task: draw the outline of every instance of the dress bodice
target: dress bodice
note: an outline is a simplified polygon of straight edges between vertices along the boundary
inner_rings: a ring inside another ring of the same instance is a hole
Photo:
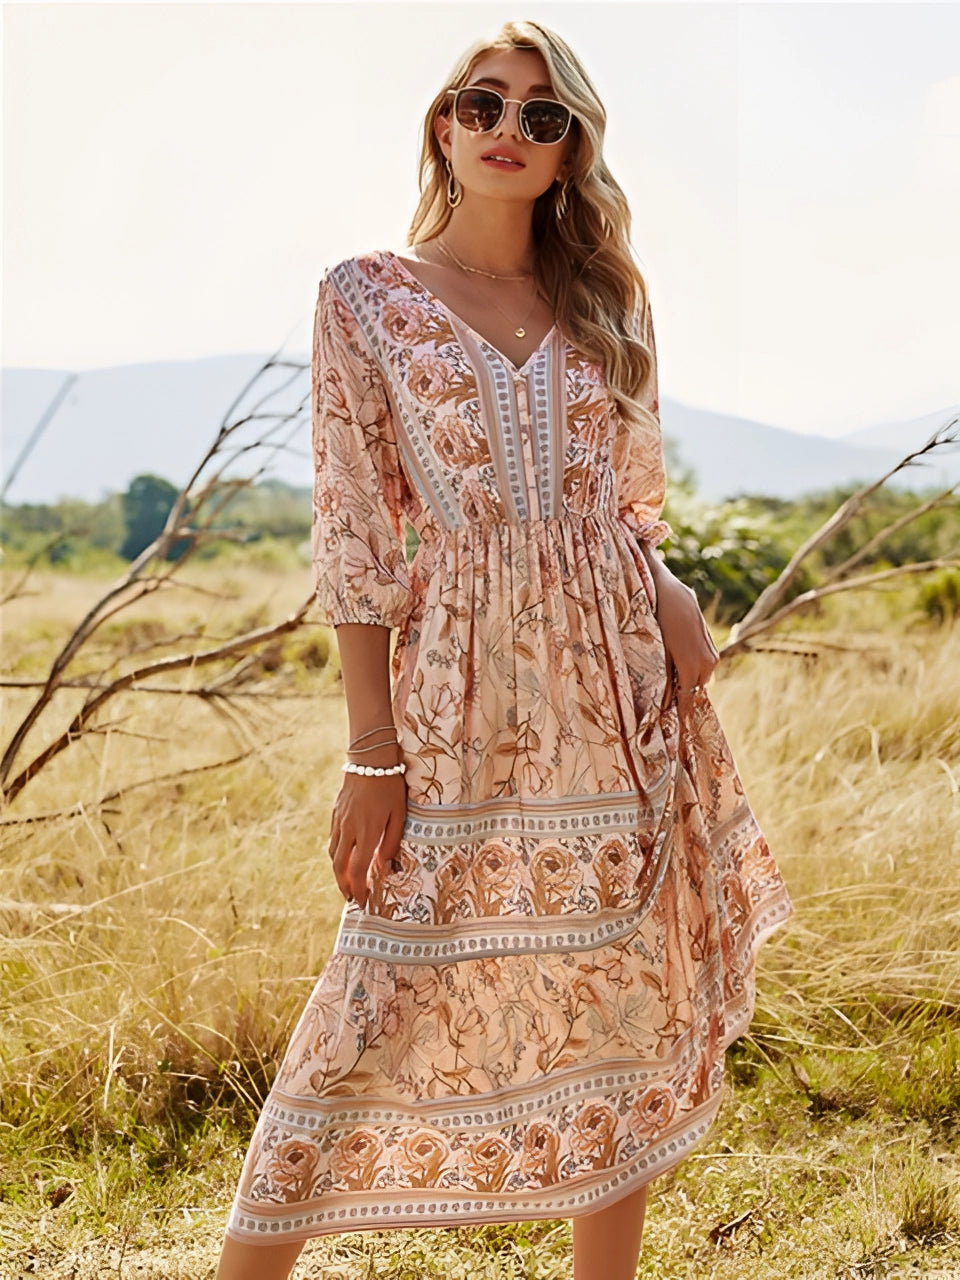
[[[392,251],[378,251],[342,261],[327,271],[319,291],[314,343],[315,544],[327,570],[327,611],[346,622],[349,604],[332,598],[329,591],[349,593],[347,566],[365,579],[364,619],[372,621],[377,586],[386,594],[382,604],[392,619],[411,583],[398,549],[405,520],[415,526],[428,560],[433,546],[492,525],[517,525],[589,517],[624,522],[635,537],[661,542],[670,529],[661,519],[665,481],[654,376],[647,393],[652,426],[627,428],[598,364],[577,350],[556,324],[519,369],[432,293]]]

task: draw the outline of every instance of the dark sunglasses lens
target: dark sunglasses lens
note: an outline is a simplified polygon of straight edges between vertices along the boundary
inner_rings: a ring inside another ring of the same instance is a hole
[[[488,131],[496,125],[502,113],[503,101],[498,95],[487,90],[477,89],[468,89],[459,94],[456,101],[456,118],[463,127],[473,131]]]
[[[524,104],[521,110],[522,124],[527,135],[533,142],[544,143],[552,143],[558,141],[564,136],[570,120],[570,110],[562,104],[543,100],[530,100]]]

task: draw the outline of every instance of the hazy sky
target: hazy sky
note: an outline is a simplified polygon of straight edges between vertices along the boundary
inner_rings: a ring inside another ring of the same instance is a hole
[[[355,2],[344,4],[4,4],[2,365],[77,369],[241,351],[307,350],[317,283],[326,264],[376,247],[401,248],[415,203],[420,130],[426,106],[463,48],[507,18],[533,17],[561,32],[581,55],[608,109],[607,158],[633,209],[633,242],[648,276],[657,328],[661,394],[700,406],[827,436],[960,403],[960,3],[692,3],[412,4]]]

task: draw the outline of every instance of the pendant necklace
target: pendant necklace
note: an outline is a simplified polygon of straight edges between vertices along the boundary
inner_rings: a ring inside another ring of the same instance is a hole
[[[476,273],[495,279],[521,279],[528,278],[531,273],[524,273],[520,275],[500,275],[469,266],[461,261],[446,245],[441,238],[437,237],[436,242],[446,256],[452,260],[456,266],[462,270]],[[539,299],[539,293],[535,291],[533,302],[522,322],[514,328],[514,333],[517,338],[522,338],[526,336],[526,323],[536,306]],[[514,321],[511,316],[492,296],[490,300],[512,325]]]

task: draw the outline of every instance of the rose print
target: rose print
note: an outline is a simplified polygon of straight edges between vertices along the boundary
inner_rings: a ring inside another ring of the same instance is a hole
[[[310,1190],[312,1178],[319,1161],[319,1152],[311,1142],[291,1137],[279,1143],[269,1154],[266,1166],[267,1175],[285,1201],[293,1202],[307,1198]]]
[[[541,1122],[532,1122],[525,1132],[519,1166],[521,1171],[541,1186],[553,1183],[557,1180],[557,1158],[559,1146],[559,1136],[551,1125]]]
[[[503,1139],[495,1135],[490,1135],[472,1144],[464,1166],[464,1176],[475,1191],[496,1191],[501,1188],[511,1159],[511,1149]]]
[[[424,1128],[415,1131],[404,1138],[397,1157],[397,1164],[405,1185],[416,1186],[430,1186],[435,1184],[440,1169],[449,1154],[449,1147],[444,1139],[431,1130]]]
[[[616,1113],[608,1103],[589,1103],[577,1116],[570,1130],[570,1151],[580,1159],[589,1161],[591,1168],[609,1165],[612,1159],[613,1142],[617,1121]]]
[[[454,385],[457,379],[456,371],[440,356],[433,354],[425,354],[412,361],[408,373],[408,383],[412,392],[423,405],[438,405]]]
[[[335,320],[344,338],[350,340],[355,335],[357,328],[357,321],[346,301],[336,294],[333,306]]]
[[[470,894],[468,882],[469,862],[465,854],[458,850],[444,862],[437,872],[436,881],[437,919],[442,920],[452,919],[459,915],[463,904],[470,904]]]
[[[432,446],[438,457],[446,467],[462,469],[473,459],[476,449],[472,442],[467,438],[465,426],[456,414],[447,414],[440,417],[433,431],[431,439]]]
[[[657,1083],[649,1086],[634,1105],[627,1117],[629,1130],[635,1141],[641,1145],[651,1140],[670,1123],[677,1109],[677,1100],[670,1088],[665,1085]]]
[[[383,1142],[376,1132],[368,1128],[357,1128],[353,1132],[345,1134],[334,1146],[329,1155],[329,1168],[334,1177],[347,1183],[350,1190],[370,1188],[377,1162],[383,1151]]]
[[[390,891],[399,899],[406,899],[419,891],[423,882],[422,870],[419,860],[411,853],[409,847],[402,841],[393,862],[399,864],[399,869],[390,872],[386,878]]]
[[[404,346],[416,344],[424,340],[429,331],[429,318],[422,308],[411,301],[403,299],[386,303],[382,312],[384,326],[390,336],[397,342]]]
[[[519,887],[521,880],[517,854],[506,845],[498,841],[489,841],[484,843],[475,860],[472,871],[472,878],[476,887],[479,913],[483,914],[495,908],[496,903],[513,895]]]
[[[756,840],[748,849],[740,865],[740,873],[743,878],[749,881],[761,880],[776,874],[776,868],[769,848],[765,841]]]
[[[576,857],[570,850],[558,845],[545,844],[540,847],[532,858],[530,871],[533,887],[534,901],[539,914],[561,914],[564,900],[575,893],[583,879],[583,871]]]
[[[625,841],[619,836],[606,837],[595,851],[594,864],[601,889],[601,906],[617,906],[635,884],[639,868],[639,858],[632,854]]]

